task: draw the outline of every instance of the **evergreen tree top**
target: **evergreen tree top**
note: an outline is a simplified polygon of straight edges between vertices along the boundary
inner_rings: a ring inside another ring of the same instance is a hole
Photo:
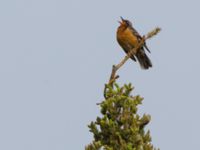
[[[121,87],[118,84],[114,83],[114,86],[106,85],[105,90],[105,100],[100,104],[102,117],[97,117],[95,122],[91,122],[89,126],[90,130],[93,134],[94,138],[93,142],[84,149],[89,150],[156,150],[151,143],[150,131],[145,131],[145,127],[150,121],[151,116],[145,114],[141,117],[137,113],[138,105],[142,103],[143,98],[138,95],[133,97],[131,94],[133,88],[131,84],[125,85]]]

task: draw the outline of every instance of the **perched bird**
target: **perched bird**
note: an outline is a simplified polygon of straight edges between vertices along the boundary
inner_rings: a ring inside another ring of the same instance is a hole
[[[127,54],[130,50],[131,50],[137,46],[142,39],[142,38],[137,31],[133,28],[132,23],[128,20],[126,20],[121,17],[121,21],[119,21],[120,25],[117,30],[117,40],[119,44],[123,49]],[[150,54],[150,51],[146,45],[146,43],[144,43],[143,47],[140,48],[136,53],[136,54],[131,56],[130,58],[135,61],[138,60],[139,64],[140,64],[141,68],[145,69],[149,69],[147,68],[152,67],[152,64],[150,60],[146,54],[144,50],[144,47]]]

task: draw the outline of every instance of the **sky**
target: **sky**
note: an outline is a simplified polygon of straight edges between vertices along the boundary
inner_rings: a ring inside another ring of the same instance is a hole
[[[138,64],[130,60],[119,70],[120,79],[117,80],[120,85],[131,82],[135,88],[133,95],[140,95],[144,98],[143,105],[139,107],[139,113],[146,113],[151,115],[152,119],[150,124],[145,128],[151,130],[152,144],[162,150],[177,149],[186,150],[200,147],[199,137],[200,131],[200,108],[199,84],[200,70],[199,26],[200,2],[196,0],[171,0],[165,1],[155,0],[147,1],[125,0],[121,1],[111,0],[103,0],[99,1],[91,0],[9,0],[0,2],[0,126],[0,150],[81,150],[94,139],[87,126],[92,121],[100,114],[99,107],[95,104],[102,101],[104,84],[108,81],[112,65],[118,63],[126,55],[116,41],[116,30],[119,25],[120,16],[130,20],[141,36],[158,26],[162,28],[161,33],[146,42],[152,54],[148,54],[153,64],[153,68],[143,71]]]

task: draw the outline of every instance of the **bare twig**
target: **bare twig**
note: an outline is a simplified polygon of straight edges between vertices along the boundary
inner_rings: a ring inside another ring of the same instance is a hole
[[[112,70],[108,84],[105,84],[104,93],[104,97],[107,98],[106,93],[108,86],[112,86],[113,88],[113,82],[114,84],[115,80],[119,78],[118,74],[117,76],[116,73],[126,62],[131,56],[136,54],[139,49],[143,46],[146,40],[151,38],[160,32],[161,29],[157,27],[158,28],[156,28],[150,32],[145,36],[143,36],[141,40],[137,46],[130,51],[128,53],[120,62],[119,64],[115,65],[113,65]]]
[[[142,37],[142,39],[137,46],[130,51],[129,52],[120,62],[119,64],[115,65],[113,65],[111,74],[108,84],[112,86],[114,81],[118,78],[120,77],[117,74],[116,76],[117,69],[118,71],[120,67],[122,67],[131,56],[136,54],[139,49],[144,45],[144,43],[146,40],[151,38],[157,34],[161,29],[157,27],[158,28],[156,28],[150,32],[145,36]]]

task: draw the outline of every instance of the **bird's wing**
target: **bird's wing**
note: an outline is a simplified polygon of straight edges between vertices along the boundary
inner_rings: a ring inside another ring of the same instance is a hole
[[[131,25],[130,28],[132,32],[138,39],[139,42],[142,38],[141,35],[136,31],[138,30],[135,30]],[[146,43],[147,42],[144,42],[144,46],[146,50],[150,53],[150,51],[147,46]]]
[[[129,27],[134,35],[139,39],[137,40],[141,40],[142,39],[141,35],[136,31],[138,30],[136,30],[131,26],[129,26]]]

